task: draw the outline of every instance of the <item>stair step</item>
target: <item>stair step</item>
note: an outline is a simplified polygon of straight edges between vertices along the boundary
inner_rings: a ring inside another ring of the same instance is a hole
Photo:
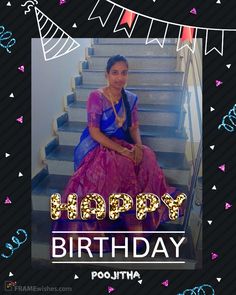
[[[139,102],[140,103],[166,105],[179,105],[181,104],[182,94],[182,87],[180,86],[169,86],[149,87],[130,86],[126,89],[134,93],[138,96]],[[76,98],[77,100],[82,101],[87,101],[87,99],[91,91],[100,87],[102,85],[90,85],[83,84],[78,86],[77,86],[75,90]]]
[[[124,43],[118,43],[116,47],[114,44],[97,44],[99,45],[93,44],[92,49],[89,53],[93,52],[93,55],[100,56],[110,56],[119,54],[127,57],[127,59],[135,53],[136,56],[175,56],[177,55],[176,50],[176,44],[174,41],[173,43],[169,43],[165,44],[165,50],[164,50],[157,44],[153,44],[155,43],[145,45],[145,43],[143,44],[133,44],[135,45]]]
[[[165,174],[169,183],[174,183],[182,185],[187,185],[189,180],[189,164],[188,164],[184,154],[176,153],[172,153],[158,152],[158,161],[163,170],[164,174]],[[71,176],[74,172],[73,163],[73,156],[74,146],[66,146],[58,145],[51,153],[47,154],[45,161],[48,166],[48,170],[50,174],[67,175]]]
[[[150,126],[140,125],[140,133],[144,144],[151,148],[155,151],[166,152],[170,152],[185,153],[185,146],[187,137],[185,133],[180,133],[176,132],[175,128],[163,127]],[[67,145],[74,146],[78,144],[81,135],[84,129],[88,125],[84,122],[78,122],[68,121],[62,125],[58,128],[57,132],[59,136],[59,141],[61,145]]]
[[[183,72],[177,71],[150,71],[152,70],[144,71],[137,71],[131,70],[130,72],[129,70],[128,84],[131,85],[153,86],[160,85],[177,85],[181,86],[183,79]],[[105,77],[104,70],[83,70],[82,79],[83,83],[88,84],[97,84],[101,86],[106,85],[106,81]],[[75,78],[75,82],[76,86],[81,84],[81,77],[77,77],[79,78]]]
[[[177,61],[176,57],[172,56],[129,56],[128,61],[129,67],[129,71],[132,70],[149,70],[154,69],[160,71],[172,70],[174,71],[176,69]],[[94,55],[87,57],[87,61],[88,62],[83,65],[87,65],[87,69],[93,70],[94,69],[100,69],[104,71],[108,60],[110,56],[92,56]]]
[[[94,38],[93,42],[95,43],[93,44],[139,44],[141,45],[146,44],[146,38]],[[174,38],[166,38],[165,40],[165,44],[167,44],[171,43],[176,44],[176,42]],[[160,46],[156,43],[150,43],[150,45],[156,46]],[[159,39],[161,43],[163,39],[159,38]]]
[[[138,113],[139,121],[140,125],[155,125],[160,126],[177,127],[178,123],[178,119],[180,114],[180,106],[174,106],[143,104],[139,104],[138,109]],[[68,106],[68,112],[69,120],[72,121],[87,122],[86,102],[82,101],[76,101]]]

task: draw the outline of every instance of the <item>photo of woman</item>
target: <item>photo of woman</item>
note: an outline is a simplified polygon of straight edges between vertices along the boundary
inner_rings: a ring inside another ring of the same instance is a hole
[[[163,173],[157,162],[154,152],[148,147],[142,144],[139,130],[137,104],[138,97],[133,93],[124,89],[128,79],[128,61],[124,56],[118,55],[114,55],[108,59],[105,74],[107,85],[90,93],[87,103],[87,112],[88,124],[81,136],[79,144],[75,147],[74,156],[74,165],[75,171],[68,184],[62,197],[62,203],[66,203],[68,195],[75,193],[79,196],[84,196],[90,193],[99,193],[105,200],[108,204],[109,196],[113,193],[125,193],[131,195],[135,204],[135,197],[140,193],[153,193],[160,197],[167,193],[174,195],[177,193],[175,188],[168,186]],[[55,222],[54,230],[81,231],[105,231],[119,230],[134,231],[156,230],[161,222],[168,220],[168,209],[163,203],[155,212],[149,213],[147,218],[141,221],[136,219],[135,210],[121,214],[120,220],[118,225],[107,218],[105,221],[99,221],[95,219],[87,221],[78,219],[68,222],[66,218]],[[96,252],[98,244],[94,243],[90,248]],[[109,244],[107,243],[104,250],[109,252]],[[146,236],[144,233],[140,236]],[[89,232],[88,236],[92,236]]]

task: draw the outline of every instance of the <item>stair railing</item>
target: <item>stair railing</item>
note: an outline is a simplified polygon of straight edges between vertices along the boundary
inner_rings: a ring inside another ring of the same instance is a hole
[[[202,92],[202,79],[201,70],[197,61],[197,56],[201,59],[201,40],[197,39],[196,43],[195,53],[193,54],[188,50],[182,53],[181,59],[182,63],[182,68],[184,68],[183,87],[180,116],[177,131],[181,132],[183,129],[185,117],[184,116],[184,105],[186,100],[188,112],[187,111],[188,117],[189,132],[192,162],[191,176],[191,180],[189,185],[189,189],[187,205],[186,212],[184,217],[183,226],[183,230],[186,231],[187,229],[190,217],[190,214],[196,190],[198,178],[201,166],[202,160],[202,121],[201,106],[200,97],[198,91],[198,85]],[[195,101],[197,117],[198,126],[198,130],[200,135],[200,141],[198,145],[197,151],[195,153],[194,140],[194,131],[196,131],[196,126],[193,126],[193,119],[191,113],[191,96],[189,88],[189,84],[190,74],[191,74],[192,83],[193,87],[193,94]]]

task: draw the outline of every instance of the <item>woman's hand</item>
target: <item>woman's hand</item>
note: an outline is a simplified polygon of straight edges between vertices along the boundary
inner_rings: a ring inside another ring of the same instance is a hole
[[[128,158],[134,162],[135,162],[135,158],[133,149],[131,150],[130,150],[127,148],[123,148],[119,153],[124,156]]]
[[[133,149],[134,151],[134,160],[136,164],[137,165],[141,163],[143,156],[143,154],[142,145],[135,145]]]

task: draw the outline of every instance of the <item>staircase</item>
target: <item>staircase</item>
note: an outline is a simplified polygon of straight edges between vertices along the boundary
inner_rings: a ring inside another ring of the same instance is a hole
[[[106,84],[104,73],[106,62],[111,55],[120,54],[127,56],[129,64],[129,75],[127,89],[137,94],[139,98],[138,110],[141,136],[143,143],[153,149],[158,155],[158,161],[163,170],[169,184],[180,187],[186,193],[190,175],[190,168],[185,156],[185,148],[187,137],[184,128],[178,129],[180,118],[184,118],[186,112],[183,108],[182,95],[183,72],[176,70],[177,66],[176,43],[171,39],[166,39],[164,50],[156,44],[145,45],[145,39],[113,39],[99,38],[94,40],[93,46],[87,49],[87,59],[81,63],[81,74],[74,78],[73,92],[67,96],[67,102],[65,113],[56,120],[56,131],[57,137],[50,142],[45,148],[45,161],[47,169],[33,179],[32,186],[32,218],[33,228],[32,233],[33,237],[32,252],[33,259],[48,258],[48,242],[50,238],[49,199],[50,195],[55,192],[62,193],[65,186],[73,172],[73,148],[78,144],[81,133],[86,126],[86,102],[89,92]]]

